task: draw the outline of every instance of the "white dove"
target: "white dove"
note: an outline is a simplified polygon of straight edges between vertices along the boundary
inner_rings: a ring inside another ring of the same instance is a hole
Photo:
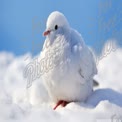
[[[92,53],[88,47],[85,44],[82,37],[81,36],[77,31],[71,28],[67,20],[63,14],[57,11],[53,11],[49,16],[47,20],[46,29],[45,33],[44,31],[44,36],[46,36],[46,39],[41,54],[41,58],[45,63],[42,64],[45,71],[42,75],[42,78],[44,82],[44,84],[47,90],[49,95],[56,104],[57,105],[54,107],[54,111],[59,105],[65,106],[70,102],[75,102],[85,101],[93,91],[93,77],[97,72],[96,64]]]

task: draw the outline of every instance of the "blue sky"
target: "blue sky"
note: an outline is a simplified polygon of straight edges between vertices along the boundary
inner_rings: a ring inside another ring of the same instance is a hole
[[[0,0],[0,16],[1,14],[0,21],[0,51],[7,51],[12,52],[17,55],[21,55],[25,53],[30,52],[33,54],[37,54],[40,52],[45,39],[46,38],[42,36],[42,34],[45,29],[46,20],[49,14],[53,11],[57,10],[63,13],[67,18],[72,28],[74,28],[78,30],[82,35],[87,45],[91,46],[96,52],[100,52],[100,51],[106,40],[111,39],[116,39],[119,45],[121,46],[122,44],[122,0],[91,0],[93,1],[87,0],[79,0],[75,1],[67,0],[54,1],[50,0]]]

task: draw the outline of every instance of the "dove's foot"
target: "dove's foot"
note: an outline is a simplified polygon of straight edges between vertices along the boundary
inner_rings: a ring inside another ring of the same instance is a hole
[[[60,106],[65,107],[69,102],[61,100],[59,101],[58,102],[54,108],[53,107],[54,111],[58,106],[62,105]]]

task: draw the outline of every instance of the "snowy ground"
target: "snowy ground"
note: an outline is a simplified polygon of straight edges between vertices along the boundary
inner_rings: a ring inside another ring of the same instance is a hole
[[[27,54],[23,56],[17,57],[10,53],[4,52],[0,52],[0,122],[13,122],[13,120],[19,122],[48,122],[46,121],[55,122],[75,122],[73,121],[82,122],[80,121],[85,122],[83,121],[90,122],[108,122],[122,121],[122,49],[118,48],[115,52],[112,52],[100,61],[98,65],[98,75],[94,78],[99,81],[100,85],[94,92],[90,98],[88,99],[86,103],[72,103],[68,104],[65,108],[59,108],[55,111],[52,109],[53,105],[51,102],[45,89],[43,86],[41,78],[33,82],[33,84],[30,88],[26,89],[27,81],[23,77],[23,70],[25,66],[31,59],[32,58],[30,54]],[[112,120],[113,117],[113,121]]]

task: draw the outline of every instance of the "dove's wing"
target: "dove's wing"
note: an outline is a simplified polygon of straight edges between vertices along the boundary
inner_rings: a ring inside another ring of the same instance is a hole
[[[72,50],[74,54],[75,52],[75,58],[77,54],[78,55],[77,58],[79,62],[77,63],[78,67],[78,71],[82,78],[83,78],[87,81],[92,79],[93,77],[97,72],[96,64],[94,58],[94,57],[91,50],[86,46],[81,36],[77,31],[73,30],[72,29],[72,33],[71,36],[72,34],[71,40]]]

